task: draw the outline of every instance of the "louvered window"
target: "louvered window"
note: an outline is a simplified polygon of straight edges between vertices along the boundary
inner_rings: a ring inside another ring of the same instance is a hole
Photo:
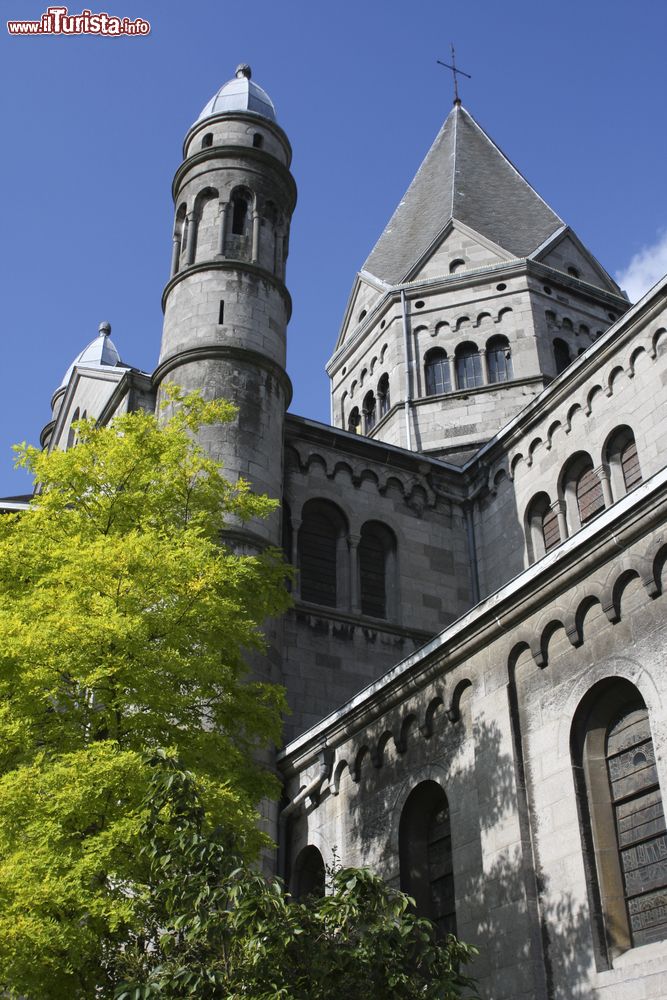
[[[633,945],[640,945],[663,939],[667,934],[667,831],[658,780],[654,750],[646,708],[627,711],[608,728],[606,758],[629,925]]]
[[[552,510],[547,510],[543,516],[542,523],[542,531],[544,543],[545,553],[547,553],[560,544],[561,540],[557,514]]]
[[[621,453],[620,457],[624,483],[627,493],[643,481],[637,453],[636,444],[634,439],[626,444]]]
[[[579,476],[576,486],[576,494],[580,521],[583,526],[605,508],[601,483],[598,476],[592,469],[588,469]]]

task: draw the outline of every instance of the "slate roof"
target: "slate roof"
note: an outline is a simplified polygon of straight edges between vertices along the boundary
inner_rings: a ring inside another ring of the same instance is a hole
[[[407,191],[362,268],[392,285],[404,279],[450,219],[456,219],[518,257],[528,256],[564,224],[541,198],[467,111],[457,103],[448,116]]]

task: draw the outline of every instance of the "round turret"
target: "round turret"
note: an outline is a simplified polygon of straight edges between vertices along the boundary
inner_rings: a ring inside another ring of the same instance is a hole
[[[164,323],[160,361],[154,377],[158,386],[165,378],[187,389],[201,388],[207,396],[222,396],[235,402],[240,411],[234,425],[202,430],[201,441],[215,458],[223,461],[228,478],[249,478],[256,490],[279,498],[282,491],[282,439],[284,415],[292,390],[285,371],[287,326],[292,304],[284,282],[291,216],[296,202],[296,188],[289,170],[291,151],[287,137],[275,121],[275,110],[269,97],[251,79],[250,67],[240,66],[234,79],[221,87],[189,131],[184,144],[184,159],[174,178],[175,217],[170,278],[163,295]],[[277,515],[271,522],[252,527],[264,541],[279,542]]]

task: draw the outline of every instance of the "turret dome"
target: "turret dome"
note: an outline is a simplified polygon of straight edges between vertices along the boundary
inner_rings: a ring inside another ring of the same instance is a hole
[[[60,388],[67,386],[75,366],[95,367],[108,366],[115,367],[122,364],[118,350],[110,338],[111,327],[108,322],[100,323],[98,336],[87,345],[77,356],[67,370],[62,380]]]
[[[241,112],[256,114],[275,122],[276,114],[274,105],[267,93],[259,86],[251,80],[251,68],[246,64],[242,64],[237,67],[235,77],[224,84],[205,106],[197,120],[199,122],[219,114]]]

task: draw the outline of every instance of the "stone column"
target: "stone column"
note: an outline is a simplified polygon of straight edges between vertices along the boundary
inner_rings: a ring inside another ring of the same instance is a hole
[[[555,512],[557,516],[558,525],[561,542],[565,541],[568,537],[568,530],[565,512],[565,503],[561,500],[556,500],[551,505],[551,510]]]
[[[291,522],[292,542],[290,558],[291,563],[295,570],[295,574],[292,587],[292,594],[295,599],[300,599],[300,574],[298,564],[298,538],[301,525],[301,519],[292,518]]]
[[[605,508],[609,508],[614,503],[611,489],[610,478],[608,469],[603,465],[601,465],[592,471],[598,476],[601,483],[603,497]]]
[[[252,214],[252,242],[251,261],[257,264],[259,257],[260,222],[260,217],[258,212],[255,209]]]
[[[350,609],[353,614],[361,614],[360,585],[358,555],[358,547],[360,540],[360,535],[351,533],[348,537],[350,572]]]
[[[189,266],[194,263],[196,243],[196,219],[194,211],[187,214],[187,224],[188,240],[186,261]]]
[[[220,219],[218,235],[218,239],[217,254],[221,256],[225,255],[226,238],[227,232],[228,218],[230,203],[226,202],[220,201],[219,205],[220,213]]]
[[[181,247],[181,241],[178,234],[174,233],[173,239],[172,252],[171,269],[170,273],[172,278],[178,271]]]

